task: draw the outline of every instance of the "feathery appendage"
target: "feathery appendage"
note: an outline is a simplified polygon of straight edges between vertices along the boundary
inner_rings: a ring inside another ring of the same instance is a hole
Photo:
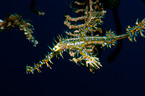
[[[63,57],[62,54],[63,52],[67,51],[72,59],[70,60],[74,62],[76,62],[75,63],[86,67],[89,68],[90,72],[96,72],[94,71],[101,68],[102,66],[99,60],[99,56],[98,56],[100,51],[97,49],[101,48],[106,47],[112,48],[110,47],[115,46],[117,40],[120,40],[128,37],[131,42],[133,38],[135,42],[136,35],[139,34],[144,37],[145,37],[143,34],[144,33],[145,25],[145,19],[143,19],[140,23],[137,21],[135,26],[126,28],[126,33],[121,35],[117,35],[112,31],[110,30],[105,32],[107,33],[104,36],[103,33],[102,28],[99,26],[103,23],[102,19],[104,16],[106,12],[103,8],[99,0],[93,1],[95,0],[86,0],[85,2],[81,3],[77,1],[73,2],[79,6],[85,6],[85,9],[79,9],[74,12],[79,13],[83,13],[82,16],[76,18],[72,18],[72,17],[68,15],[64,16],[66,17],[66,21],[65,19],[64,23],[71,31],[72,32],[67,32],[65,33],[69,36],[65,38],[63,38],[60,36],[58,37],[59,41],[59,42],[56,41],[57,44],[53,46],[54,47],[49,49],[51,49],[51,53],[50,53],[42,60],[35,64],[34,65],[33,67],[29,66],[26,66],[26,72],[29,73],[34,73],[35,69],[36,70],[41,73],[40,68],[41,66],[45,64],[51,69],[52,69],[48,63],[52,63],[51,59],[55,56],[57,57],[58,54]],[[71,22],[76,22],[75,26],[71,24]],[[78,23],[76,23],[80,21],[84,22],[82,24]],[[85,60],[85,64],[84,62]]]
[[[17,14],[13,14],[11,15],[6,18],[4,19],[6,20],[1,20],[0,18],[0,30],[4,30],[4,29],[8,30],[15,27],[19,27],[20,30],[24,32],[24,34],[29,41],[32,42],[34,47],[37,47],[35,46],[39,43],[38,42],[32,35],[34,29],[32,25],[28,22],[24,20],[23,19],[22,17]]]
[[[145,37],[144,32],[145,34],[145,19],[143,19],[139,24],[138,20],[138,18],[135,24],[136,24],[136,25],[132,27],[128,26],[126,29],[128,36],[129,34],[128,38],[131,42],[132,41],[134,40],[136,43],[136,38],[138,35],[139,34],[143,37]]]

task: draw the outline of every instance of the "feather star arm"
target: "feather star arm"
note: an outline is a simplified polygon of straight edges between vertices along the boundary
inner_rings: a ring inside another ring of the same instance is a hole
[[[24,20],[23,19],[22,17],[17,14],[13,14],[9,15],[6,19],[5,17],[5,20],[1,20],[0,18],[0,29],[1,31],[5,29],[9,30],[10,29],[15,27],[19,27],[20,30],[24,32],[24,34],[29,41],[32,42],[34,47],[36,47],[36,46],[38,43],[38,41],[34,38],[32,34],[34,29],[32,25],[28,22]]]

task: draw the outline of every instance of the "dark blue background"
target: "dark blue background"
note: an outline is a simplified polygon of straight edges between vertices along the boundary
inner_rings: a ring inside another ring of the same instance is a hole
[[[1,94],[3,93],[5,94],[0,96],[14,95],[13,96],[19,95],[20,96],[24,95],[31,96],[68,96],[131,96],[145,96],[145,38],[141,37],[137,37],[137,42],[131,42],[127,39],[124,39],[122,48],[120,52],[112,63],[108,63],[107,60],[108,56],[114,51],[115,47],[111,49],[107,49],[103,50],[101,58],[100,57],[103,67],[94,74],[91,73],[86,69],[78,66],[74,63],[70,62],[67,54],[65,52],[64,57],[66,59],[58,59],[54,58],[53,61],[54,65],[52,65],[53,69],[51,70],[44,65],[42,69],[42,73],[35,72],[34,76],[33,74],[27,75],[25,72],[25,68],[27,64],[32,65],[42,59],[43,59],[47,52],[50,52],[48,45],[52,46],[52,42],[54,42],[53,37],[56,38],[60,34],[64,35],[66,29],[63,23],[65,19],[63,14],[68,11],[70,0],[36,0],[38,4],[36,5],[36,9],[43,10],[46,14],[42,17],[40,17],[34,13],[30,11],[29,7],[31,0],[1,0],[0,9],[0,18],[4,19],[7,14],[12,13],[10,14],[16,13],[20,14],[26,19],[30,20],[35,29],[34,34],[33,34],[39,42],[39,44],[35,49],[32,45],[25,37],[22,32],[15,28],[9,31],[4,31],[0,33],[0,80]],[[140,22],[145,16],[145,4],[140,0],[121,0],[119,8],[119,17],[122,25],[123,33],[125,33],[125,28],[129,25],[133,26],[138,17]],[[111,10],[107,10],[107,14],[105,15],[103,27],[107,30],[111,29],[115,31],[115,26]]]

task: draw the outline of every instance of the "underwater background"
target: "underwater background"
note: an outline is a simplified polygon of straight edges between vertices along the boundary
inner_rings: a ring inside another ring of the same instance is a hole
[[[64,16],[66,12],[70,12],[69,6],[72,0],[36,0],[36,8],[45,12],[45,16],[39,16],[31,11],[29,7],[30,7],[31,0],[2,0],[0,8],[0,19],[4,19],[8,14],[16,13],[22,15],[24,19],[29,20],[35,29],[33,35],[39,42],[38,46],[33,48],[33,44],[28,41],[23,34],[24,33],[17,28],[14,28],[8,31],[4,30],[5,31],[0,32],[0,60],[1,70],[0,74],[1,82],[0,81],[1,92],[5,94],[4,96],[13,95],[25,95],[56,96],[105,96],[145,96],[145,38],[138,36],[137,38],[137,42],[131,42],[127,39],[122,39],[122,48],[117,56],[112,62],[108,62],[108,56],[112,54],[116,47],[103,49],[102,54],[100,60],[103,66],[100,70],[97,70],[95,74],[90,73],[88,69],[78,66],[74,63],[69,61],[69,55],[66,53],[64,53],[64,59],[60,58],[60,59],[55,58],[51,60],[55,64],[51,65],[53,69],[51,70],[44,65],[42,69],[41,68],[42,73],[35,72],[34,74],[26,74],[26,65],[32,65],[45,57],[45,56],[50,50],[47,45],[52,46],[52,42],[54,42],[53,37],[56,38],[61,33],[65,38],[65,31],[68,30],[63,23],[65,19]],[[140,0],[120,0],[120,4],[118,8],[118,12],[120,21],[122,28],[122,32],[125,33],[125,30],[128,25],[134,26],[137,18],[141,21],[145,16],[145,3]],[[111,10],[107,8],[107,12],[103,20],[104,21],[103,28],[107,30],[111,29],[112,30],[116,31],[113,14]]]

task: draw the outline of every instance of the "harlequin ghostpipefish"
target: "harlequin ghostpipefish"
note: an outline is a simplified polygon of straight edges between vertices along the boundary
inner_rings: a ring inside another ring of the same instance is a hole
[[[70,15],[65,15],[66,19],[64,22],[64,24],[72,31],[70,32],[66,32],[67,36],[68,37],[63,38],[63,37],[59,35],[58,37],[59,41],[57,42],[55,39],[56,45],[53,46],[53,48],[50,47],[51,52],[47,54],[45,58],[32,66],[26,66],[26,72],[28,73],[32,73],[32,75],[36,69],[38,72],[42,72],[40,71],[40,67],[45,64],[51,69],[52,69],[49,63],[52,63],[51,59],[55,56],[57,57],[58,54],[63,57],[62,54],[64,52],[68,52],[71,58],[71,61],[75,62],[76,64],[81,65],[86,67],[91,71],[89,72],[93,72],[96,70],[101,68],[102,66],[99,60],[98,53],[99,55],[99,51],[98,48],[108,47],[110,48],[116,44],[117,40],[121,40],[122,39],[127,38],[131,41],[136,41],[136,37],[139,35],[140,35],[145,38],[144,34],[145,26],[145,19],[144,19],[140,22],[136,21],[135,26],[131,27],[129,25],[126,29],[126,33],[121,35],[116,35],[113,30],[112,32],[111,30],[107,31],[104,33],[103,29],[101,28],[101,24],[103,23],[102,19],[103,19],[106,12],[106,10],[104,10],[102,4],[98,1],[100,0],[85,0],[85,2],[80,2],[76,1],[75,0],[74,5],[78,6],[78,9],[74,12],[82,15],[79,17],[72,18]],[[77,24],[75,24],[73,25],[72,22]]]

